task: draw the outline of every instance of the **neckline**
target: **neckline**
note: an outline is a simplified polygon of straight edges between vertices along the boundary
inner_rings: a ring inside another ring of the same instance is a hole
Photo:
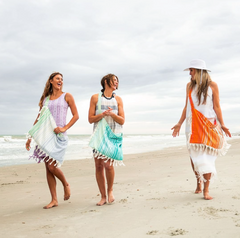
[[[61,96],[62,98],[62,95],[66,94],[63,92],[58,98],[54,99],[50,100],[52,99],[50,99],[51,95],[49,95],[49,101],[54,101],[60,98]]]
[[[102,95],[105,99],[110,100],[113,98],[114,98],[114,94],[113,92],[111,97],[107,97],[103,94],[105,93],[103,91]]]

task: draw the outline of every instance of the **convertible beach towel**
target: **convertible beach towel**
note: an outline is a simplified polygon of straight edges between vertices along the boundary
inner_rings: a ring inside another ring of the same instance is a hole
[[[90,139],[89,146],[93,149],[94,157],[100,159],[106,159],[106,163],[109,159],[110,161],[110,165],[124,165],[123,161],[122,142],[123,138],[123,134],[121,133],[116,134],[112,131],[107,122],[103,117],[98,123],[98,124],[93,133]],[[100,111],[101,109],[101,96],[102,94],[100,92],[98,99],[98,107]]]
[[[68,143],[68,137],[61,133],[55,135],[54,130],[57,126],[55,121],[48,107],[49,95],[42,109],[41,110],[39,118],[37,122],[28,133],[28,137],[33,138],[36,145],[33,155],[29,157],[35,159],[38,163],[51,160],[51,163],[56,162],[54,166],[60,167],[63,162],[66,148]]]
[[[225,155],[227,152],[230,146],[226,141],[224,137],[223,132],[217,120],[215,120],[214,124],[210,121],[200,112],[194,108],[194,106],[191,95],[192,90],[190,90],[189,94],[189,98],[191,106],[192,113],[191,120],[191,133],[189,137],[188,144],[188,148],[190,149],[191,148],[197,151],[199,150],[203,151],[207,150],[208,153],[214,155]]]

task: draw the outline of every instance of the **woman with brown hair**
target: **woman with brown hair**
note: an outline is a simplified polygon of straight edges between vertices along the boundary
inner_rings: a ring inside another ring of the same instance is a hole
[[[114,150],[114,156],[110,155],[112,151],[111,151],[110,145],[106,144],[107,134],[102,133],[102,137],[98,140],[101,144],[101,148],[97,148],[97,146],[92,146],[94,155],[96,172],[96,178],[97,182],[101,195],[101,199],[96,205],[101,206],[107,203],[113,203],[115,199],[113,193],[113,186],[114,178],[115,174],[113,165],[116,164],[123,165],[122,158],[121,142],[122,138],[122,125],[124,124],[125,120],[123,105],[122,99],[118,96],[116,96],[114,92],[118,87],[119,82],[117,76],[113,74],[108,74],[102,78],[101,82],[102,88],[101,93],[92,95],[91,100],[90,99],[89,117],[88,116],[89,123],[94,123],[94,130],[93,135],[96,135],[99,131],[101,132],[103,130],[98,130],[102,122],[105,122],[105,127],[100,129],[105,129],[106,125],[108,127],[108,131],[115,139],[121,143],[113,142],[117,147],[112,146],[112,150]],[[107,180],[107,192],[106,194],[105,180]],[[103,147],[104,149],[106,153],[102,151]]]
[[[223,136],[222,131],[224,131],[227,136],[231,137],[229,130],[225,125],[223,119],[220,104],[218,87],[216,83],[212,81],[205,63],[203,60],[192,60],[189,67],[185,71],[190,70],[191,80],[187,85],[186,90],[186,102],[179,122],[172,128],[173,132],[172,134],[174,138],[179,134],[181,126],[186,118],[186,128],[187,146],[189,150],[192,167],[197,179],[197,186],[195,193],[202,193],[202,181],[204,184],[203,194],[205,200],[211,200],[212,198],[209,194],[209,188],[210,180],[212,180],[216,174],[215,161],[218,155],[224,155],[230,146],[227,143]],[[205,125],[210,125],[209,128],[205,129]]]
[[[42,208],[47,209],[58,206],[58,203],[56,189],[56,178],[58,178],[62,183],[64,190],[64,200],[68,200],[70,197],[70,186],[60,168],[59,168],[63,162],[66,147],[67,147],[68,138],[66,132],[79,118],[77,108],[73,96],[69,93],[62,92],[63,82],[63,74],[56,72],[51,74],[47,81],[39,103],[40,111],[38,116],[34,123],[34,128],[28,132],[33,138],[37,145],[32,156],[30,156],[38,161],[38,163],[45,162],[47,180],[51,195],[51,202]],[[70,107],[72,114],[71,120],[66,125],[66,119],[68,107]],[[26,149],[30,150],[31,137],[26,141]]]

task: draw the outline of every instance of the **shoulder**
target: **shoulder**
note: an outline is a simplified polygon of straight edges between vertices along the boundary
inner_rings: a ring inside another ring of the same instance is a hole
[[[212,80],[209,84],[209,85],[211,88],[218,87],[217,83],[213,81]]]
[[[209,85],[209,86],[212,90],[213,92],[218,91],[218,86],[216,82],[211,81]]]
[[[121,97],[116,95],[114,96],[116,100],[118,103],[118,104],[122,104],[123,103]]]
[[[93,95],[92,95],[90,100],[91,100],[92,103],[97,103],[98,101],[98,95],[100,94],[95,94]]]
[[[65,99],[68,103],[70,100],[74,100],[73,96],[71,95],[73,94],[71,94],[67,92],[66,94],[65,92]]]
[[[186,86],[186,90],[188,94],[189,91],[191,82],[188,82]]]

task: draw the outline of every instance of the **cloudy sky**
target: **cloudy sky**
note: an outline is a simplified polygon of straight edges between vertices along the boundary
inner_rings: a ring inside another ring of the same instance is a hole
[[[88,109],[91,95],[100,92],[100,81],[103,76],[109,73],[114,73],[119,77],[120,83],[117,93],[123,99],[126,118],[124,133],[129,134],[171,133],[171,127],[178,122],[185,102],[185,90],[189,77],[188,72],[183,71],[192,59],[204,59],[211,70],[211,78],[219,85],[221,104],[225,123],[233,133],[240,131],[240,5],[240,0],[203,0],[199,1],[189,0],[100,0],[40,0],[0,0],[0,113],[0,135],[13,134],[24,134],[30,129],[38,113],[38,103],[49,75],[56,70],[64,75],[64,91],[69,92],[74,96],[79,112],[80,120],[69,130],[69,134],[90,134],[93,126],[88,123]],[[69,110],[68,120],[71,115]]]

